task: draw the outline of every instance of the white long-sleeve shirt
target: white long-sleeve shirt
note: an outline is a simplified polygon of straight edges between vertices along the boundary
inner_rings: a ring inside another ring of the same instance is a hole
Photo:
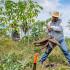
[[[61,20],[59,18],[57,22],[49,22],[47,26],[50,26],[51,30],[50,32],[48,29],[48,35],[52,36],[53,37],[58,40],[60,40],[64,38],[63,31],[63,29],[61,25],[59,24],[61,24]]]

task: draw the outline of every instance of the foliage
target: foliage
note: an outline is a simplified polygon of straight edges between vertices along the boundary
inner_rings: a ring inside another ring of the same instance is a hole
[[[33,24],[32,27],[31,36],[32,34],[33,39],[37,40],[42,37],[42,36],[48,34],[46,33],[47,29],[46,31],[47,27],[47,23],[51,20],[50,18],[45,21],[38,21]],[[45,26],[45,30],[44,28]]]
[[[30,29],[30,25],[31,25],[31,23],[35,22],[35,17],[37,17],[39,12],[40,12],[41,9],[43,8],[38,3],[31,0],[28,0],[26,1],[24,0],[22,1],[20,0],[18,2],[15,2],[11,0],[5,0],[5,5],[4,6],[5,6],[5,11],[3,11],[3,8],[0,8],[0,15],[6,16],[5,17],[0,17],[2,23],[1,23],[3,25],[4,24],[4,26],[7,26],[5,27],[6,31],[12,29],[12,28],[15,29],[15,28],[18,29],[18,33],[20,28],[22,28],[25,34],[26,34],[26,32],[28,32],[29,29]],[[6,25],[5,25],[6,24]]]
[[[36,52],[40,53],[39,55],[41,58],[42,53],[40,49],[38,48],[40,47],[36,47],[33,45],[32,44],[28,46],[26,44],[25,46],[23,42],[15,42],[11,40],[7,39],[6,38],[4,42],[4,39],[2,42],[0,41],[1,42],[0,47],[0,70],[31,70],[33,65],[33,61],[34,53]],[[60,67],[60,70],[62,69],[66,69],[65,66],[68,68],[65,64],[66,64],[66,60],[64,56],[63,55],[63,54],[59,48],[57,47],[56,47],[49,56],[47,61],[49,62],[47,63],[53,63],[60,64],[54,68],[57,68],[54,70],[59,70]],[[70,46],[69,41],[70,43],[70,39],[66,39],[67,44]],[[37,66],[40,70],[41,69],[40,64],[39,62],[37,65]],[[51,66],[50,69],[52,69]],[[46,69],[49,70],[49,68]]]
[[[6,56],[1,60],[0,67],[1,70],[22,70],[22,65],[18,62],[17,57],[15,54],[11,54],[11,55]]]

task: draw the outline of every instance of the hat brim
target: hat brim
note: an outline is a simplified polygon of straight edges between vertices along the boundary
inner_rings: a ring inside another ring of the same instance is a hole
[[[51,15],[54,17],[59,17],[59,15]]]

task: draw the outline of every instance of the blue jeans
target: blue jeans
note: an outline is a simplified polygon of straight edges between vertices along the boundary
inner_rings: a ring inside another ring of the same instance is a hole
[[[70,64],[70,53],[67,48],[67,46],[64,39],[63,39],[59,41],[60,45],[61,46],[59,46],[63,53],[67,59]],[[41,61],[42,64],[45,60],[46,60],[48,56],[51,52],[51,51],[54,49],[49,46],[51,45],[48,45],[47,50],[49,51],[45,51],[45,52],[40,61]]]

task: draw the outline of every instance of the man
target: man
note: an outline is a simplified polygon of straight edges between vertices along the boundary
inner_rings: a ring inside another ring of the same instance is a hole
[[[61,19],[59,19],[60,14],[58,13],[60,12],[53,12],[52,15],[52,19],[50,23],[48,23],[47,27],[48,25],[48,35],[53,38],[54,38],[59,42],[60,46],[59,46],[62,52],[63,52],[69,63],[70,65],[70,54],[67,48],[67,45],[66,45],[64,37],[63,32],[62,26],[60,25],[61,23]],[[50,44],[47,49],[49,51],[45,51],[45,52],[40,61],[41,61],[42,64],[44,61],[45,61],[52,50],[52,47],[51,49]]]

